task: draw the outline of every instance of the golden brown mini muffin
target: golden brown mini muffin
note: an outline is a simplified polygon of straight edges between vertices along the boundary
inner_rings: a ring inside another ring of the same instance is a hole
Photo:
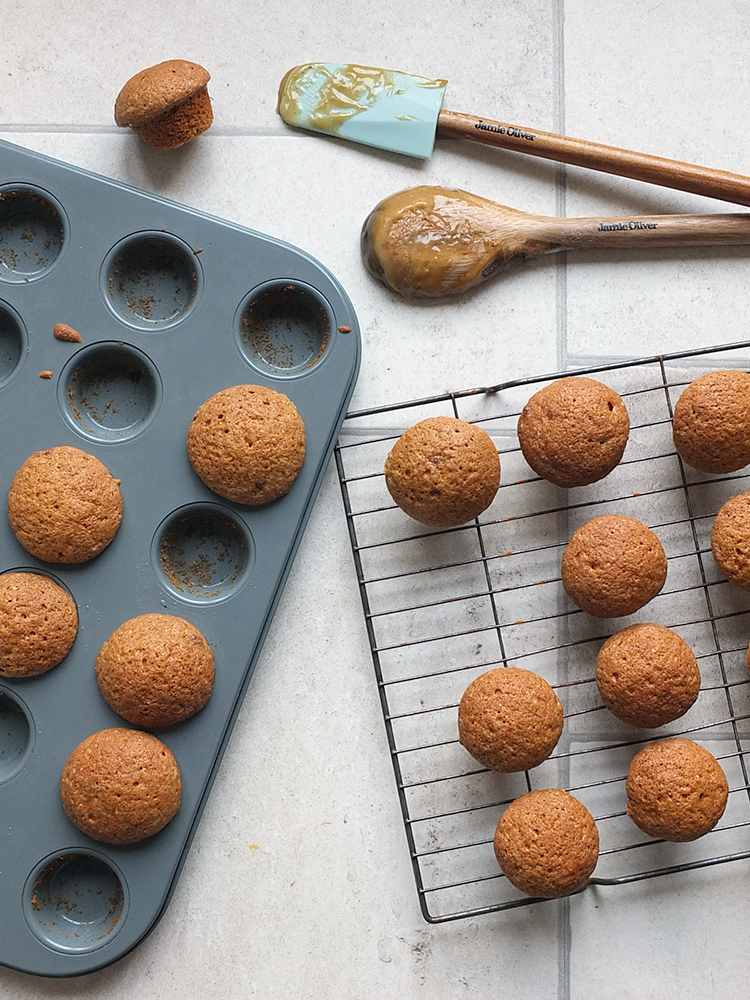
[[[678,453],[686,464],[700,471],[714,473],[726,473],[739,470],[750,463],[750,374],[735,369],[708,373],[695,380],[682,392],[674,408],[673,429],[673,442]]]
[[[195,626],[181,618],[165,614],[150,613],[138,616],[125,622],[115,630],[103,644],[96,659],[96,677],[103,696],[113,710],[132,724],[149,728],[173,725],[194,715],[204,707],[211,695],[215,671],[213,654],[206,639]]]
[[[260,385],[240,385],[220,391],[210,398],[198,409],[190,425],[187,440],[188,457],[196,473],[209,488],[221,496],[234,502],[255,506],[266,504],[286,494],[291,488],[303,464],[306,446],[305,426],[295,406],[286,395]]]
[[[530,896],[545,898],[556,898],[570,894],[585,885],[597,864],[599,853],[599,837],[596,824],[588,809],[575,797],[557,787],[528,792],[513,801],[499,818],[494,838],[494,850],[500,868],[514,886]]]
[[[138,842],[157,833],[175,816],[181,804],[181,778],[179,768],[172,752],[156,736],[136,730],[117,727],[99,731],[88,737],[72,752],[63,769],[60,784],[62,804],[70,820],[89,837],[101,842],[120,845]]]
[[[121,523],[123,507],[119,486],[105,466],[95,457],[75,447],[61,446],[33,453],[23,464],[13,479],[7,501],[10,524],[20,544],[33,555],[42,560],[53,563],[81,563],[93,558],[110,544]]]
[[[701,678],[696,658],[689,646],[676,632],[659,624],[645,623],[633,625],[616,633],[603,644],[596,660],[596,681],[605,706],[619,719],[631,725],[643,728],[656,728],[682,716],[695,702],[699,694]]]
[[[116,99],[114,112],[116,124],[121,127],[130,127],[145,141],[153,147],[160,150],[175,148],[191,140],[209,128],[214,118],[207,86],[211,75],[200,65],[186,60],[175,59],[165,61],[141,71],[127,81]]]
[[[558,743],[563,727],[563,708],[557,696],[545,679],[530,671],[510,666],[488,670],[469,684],[460,701],[458,711],[459,740],[472,756],[486,767],[499,772],[517,772],[535,767],[547,758]]]
[[[717,759],[705,748],[689,739],[676,737],[658,741],[644,747],[632,760],[626,781],[627,811],[634,823],[649,836],[673,842],[685,842],[695,840],[709,832],[724,814],[728,795],[728,781]]]
[[[78,626],[78,615],[75,601],[65,589],[47,576],[31,572],[10,572],[0,575],[0,675],[7,677],[26,677],[44,673],[59,664],[68,654],[76,637]]]
[[[604,618],[625,616],[633,613],[645,605],[660,592],[666,579],[668,560],[656,535],[640,521],[621,515],[603,515],[588,521],[574,533],[564,551],[562,561],[562,581],[565,591],[580,608],[592,616]]]
[[[500,480],[500,462],[497,450],[486,431],[459,418],[439,416],[425,419],[409,429],[396,441],[387,457],[384,468],[386,486],[395,503],[412,518],[428,526],[447,527],[460,525],[475,518],[489,506],[497,492]]]
[[[731,498],[721,506],[714,521],[711,536],[711,545],[714,558],[722,573],[730,582],[743,589],[750,589],[750,492],[744,492]]]
[[[582,376],[571,376],[551,383],[534,394],[522,410],[517,425],[519,444],[529,466],[541,477],[560,487],[569,488],[591,484],[607,476],[621,460],[629,435],[629,416],[624,403],[618,393],[597,380]]]

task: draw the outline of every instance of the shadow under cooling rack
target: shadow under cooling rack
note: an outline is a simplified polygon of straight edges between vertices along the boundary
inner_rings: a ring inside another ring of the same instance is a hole
[[[422,912],[429,922],[447,921],[539,902],[518,892],[497,868],[492,841],[498,818],[507,804],[530,788],[561,787],[573,792],[595,815],[602,852],[590,884],[614,885],[750,857],[750,803],[746,757],[750,749],[750,679],[747,656],[750,633],[750,595],[725,581],[711,555],[710,534],[715,513],[729,497],[750,488],[748,471],[711,477],[684,466],[671,444],[672,409],[684,386],[708,370],[750,367],[750,341],[708,349],[600,365],[348,413],[335,454],[377,681]],[[479,519],[457,529],[428,529],[409,518],[393,504],[384,484],[383,465],[394,440],[419,420],[436,415],[456,416],[484,427],[498,448],[502,465],[501,486],[493,503]],[[631,430],[623,461],[604,481],[565,492],[538,478],[526,464],[517,443],[516,422],[524,403],[542,385],[569,374],[591,374],[620,392],[630,414]],[[484,770],[457,742],[457,704],[467,685],[483,671],[508,662],[536,671],[554,687],[565,709],[564,734],[550,758],[531,772],[506,775]],[[675,629],[696,653],[703,678],[699,698],[684,717],[657,730],[639,730],[618,721],[603,707],[595,681],[595,659],[602,642],[615,631],[639,621],[655,621]],[[722,820],[710,834],[690,844],[672,844],[645,837],[625,814],[625,779],[631,758],[645,743],[669,735],[685,735],[700,742],[718,758],[730,783],[729,801]],[[640,519],[656,532],[668,556],[668,576],[663,592],[637,614],[616,620],[591,619],[568,600],[560,581],[560,559],[570,534],[590,517],[615,512]]]

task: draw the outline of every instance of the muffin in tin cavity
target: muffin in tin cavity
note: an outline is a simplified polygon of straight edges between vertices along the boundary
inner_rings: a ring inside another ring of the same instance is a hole
[[[650,602],[662,590],[667,574],[667,559],[661,543],[653,531],[637,519],[615,514],[605,514],[590,520],[574,532],[563,553],[561,573],[563,587],[571,599],[586,613],[599,618],[623,617],[635,612]]]
[[[305,457],[306,435],[304,423],[293,402],[284,394],[261,385],[238,385],[220,391],[204,402],[195,414],[188,430],[187,441],[188,457],[196,473],[209,489],[232,502],[253,506],[265,505],[288,493],[299,473]]]
[[[728,499],[720,508],[713,523],[711,535],[711,546],[714,559],[725,578],[741,589],[750,590],[750,492],[744,492]]]
[[[152,734],[121,726],[97,731],[80,743],[69,756],[61,774],[60,793],[64,809],[71,822],[92,839],[112,845],[133,844],[154,835],[167,825],[180,809],[182,788],[180,770],[174,755],[164,743]]]
[[[486,430],[455,417],[439,416],[425,419],[407,430],[394,444],[385,461],[384,470],[386,487],[395,503],[408,515],[423,524],[435,527],[451,527],[463,524],[477,517],[491,504],[497,493],[500,481],[500,460],[497,450]]]
[[[686,464],[699,471],[719,474],[737,471],[750,463],[750,374],[737,370],[723,370],[705,374],[686,387],[675,404],[673,420],[673,442],[678,453]]]
[[[0,676],[18,678],[38,675],[46,672],[61,663],[70,651],[78,632],[78,613],[76,604],[68,591],[47,576],[35,572],[14,571],[0,574]]]
[[[203,708],[211,696],[215,672],[214,658],[207,640],[195,626],[180,617],[158,613],[147,613],[128,620],[118,627],[101,646],[95,665],[96,676],[102,695],[113,710],[132,724],[146,728],[170,726],[188,719]]]
[[[175,59],[161,62],[137,73],[124,84],[115,102],[114,115],[118,127],[129,127],[147,143],[159,151],[178,147],[193,139],[209,128],[213,120],[213,112],[207,86],[211,76],[206,69],[198,64],[184,59]]]
[[[596,866],[599,855],[599,836],[596,824],[589,810],[576,798],[567,792],[556,788],[529,791],[516,799],[508,806],[499,819],[494,837],[494,851],[500,868],[514,886],[530,896],[544,898],[559,898],[582,888],[588,881]]]
[[[553,689],[541,676],[524,669],[509,666],[488,670],[469,684],[461,698],[458,709],[459,741],[475,759],[491,770],[508,773],[531,769],[546,759],[557,745],[563,729],[563,708]]]
[[[33,453],[22,465],[13,479],[7,499],[8,516],[13,531],[21,545],[34,556],[46,562],[72,564],[86,562],[101,553],[113,540],[122,520],[123,506],[119,483],[96,457],[72,446],[60,446]]]
[[[617,392],[597,380],[583,376],[571,376],[555,381],[536,392],[524,406],[517,423],[519,445],[527,463],[539,476],[561,488],[571,488],[590,484],[605,478],[621,460],[629,437],[630,423],[627,408]]]
[[[629,626],[607,639],[599,651],[596,662],[596,682],[605,705],[615,717],[633,726],[650,729],[659,727],[684,715],[695,702],[700,690],[701,676],[695,655],[687,643],[673,630],[656,623],[643,623]]]
[[[724,813],[728,796],[728,783],[721,765],[709,751],[693,740],[675,736],[649,744],[636,754],[630,765],[626,781],[627,813],[639,829],[650,836],[673,842],[686,842],[698,839],[713,829]]]

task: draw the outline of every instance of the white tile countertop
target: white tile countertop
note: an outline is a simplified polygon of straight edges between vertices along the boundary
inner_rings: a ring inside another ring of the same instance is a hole
[[[307,61],[351,62],[449,79],[445,108],[750,175],[750,134],[744,123],[750,95],[750,11],[741,0],[599,0],[509,0],[493,4],[461,0],[373,0],[363,8],[326,0],[312,8],[266,0],[118,0],[102,6],[33,0],[4,18],[0,138],[290,243],[316,258],[337,277],[351,298],[361,326],[362,362],[350,409],[359,410],[595,364],[741,341],[750,335],[744,289],[750,285],[750,247],[570,251],[523,264],[465,295],[426,302],[407,301],[375,282],[363,268],[358,242],[362,222],[381,198],[417,184],[452,186],[531,213],[574,217],[746,211],[740,206],[457,140],[438,140],[431,160],[422,161],[289,129],[275,113],[278,86],[288,68]],[[430,924],[420,911],[336,469],[330,464],[174,895],[161,920],[136,949],[113,964],[81,977],[53,979],[0,967],[0,996],[9,1000],[211,997],[217,1000],[372,1000],[376,998],[579,1000],[746,998],[750,974],[746,929],[750,916],[750,860],[741,860],[621,885],[595,885],[570,898]],[[210,70],[214,125],[181,149],[159,153],[113,123],[113,102],[125,80],[141,69],[171,57],[195,60]],[[746,829],[732,849],[750,850]]]

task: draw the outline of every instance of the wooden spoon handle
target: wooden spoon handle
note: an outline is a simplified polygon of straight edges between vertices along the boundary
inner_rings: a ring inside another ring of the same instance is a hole
[[[569,218],[539,217],[533,228],[535,239],[549,239],[550,249],[559,250],[575,249],[628,248],[735,245],[750,244],[750,213],[740,214],[628,216],[607,218]]]
[[[538,131],[457,112],[442,110],[438,114],[437,137],[461,138],[609,173],[750,207],[750,177],[569,137]]]

